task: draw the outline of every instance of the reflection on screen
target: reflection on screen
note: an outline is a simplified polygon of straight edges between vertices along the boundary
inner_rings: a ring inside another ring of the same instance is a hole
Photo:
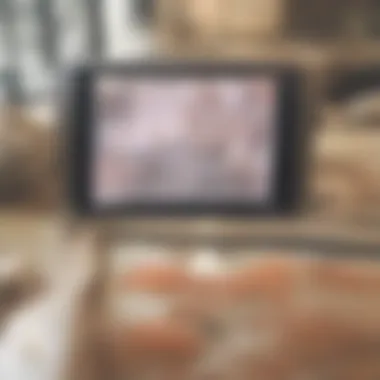
[[[239,79],[148,79],[103,77],[98,80],[96,87],[96,122],[93,170],[92,197],[97,206],[134,202],[246,202],[261,203],[270,202],[273,196],[273,181],[276,122],[276,85],[272,78],[258,77]]]

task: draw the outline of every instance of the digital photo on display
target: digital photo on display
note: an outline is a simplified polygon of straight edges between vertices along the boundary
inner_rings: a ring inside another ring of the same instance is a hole
[[[105,76],[98,78],[95,87],[95,97],[96,101],[94,141],[92,153],[91,194],[92,202],[98,207],[138,202],[179,203],[225,202],[266,204],[273,200],[274,194],[277,111],[277,86],[273,77],[258,76],[247,78],[186,78],[123,78]]]

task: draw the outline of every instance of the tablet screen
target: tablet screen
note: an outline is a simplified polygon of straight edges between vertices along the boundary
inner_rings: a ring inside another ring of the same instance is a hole
[[[274,196],[275,183],[276,139],[278,119],[278,88],[275,78],[263,75],[240,78],[146,78],[114,76],[108,74],[97,78],[94,89],[95,103],[94,141],[91,156],[91,201],[98,208],[131,203],[220,203],[224,202],[270,204]]]

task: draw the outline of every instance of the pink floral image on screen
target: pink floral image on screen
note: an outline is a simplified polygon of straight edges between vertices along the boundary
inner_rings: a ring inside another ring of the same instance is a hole
[[[98,206],[131,202],[200,202],[225,201],[268,203],[273,198],[277,115],[276,83],[270,78],[262,77],[239,79],[216,79],[212,80],[190,79],[143,79],[115,80],[109,77],[102,77],[96,85],[96,124],[93,163],[92,199]]]

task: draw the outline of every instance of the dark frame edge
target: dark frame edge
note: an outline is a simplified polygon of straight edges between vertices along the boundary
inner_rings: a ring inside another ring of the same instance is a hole
[[[126,64],[121,64],[80,67],[72,71],[70,77],[70,105],[68,125],[69,135],[66,141],[69,148],[69,206],[72,212],[83,217],[118,217],[122,216],[139,217],[175,216],[186,217],[206,216],[227,217],[277,217],[298,215],[304,197],[305,165],[307,149],[307,133],[309,121],[304,117],[301,109],[305,92],[304,84],[306,80],[301,69],[295,65],[271,64],[244,62],[170,61],[162,61],[154,63],[149,61],[133,61]],[[280,84],[280,112],[278,113],[280,153],[276,163],[276,178],[279,184],[275,198],[275,204],[271,207],[249,206],[237,204],[209,205],[205,204],[167,205],[158,204],[131,205],[99,210],[95,209],[91,203],[89,193],[89,174],[91,155],[92,137],[88,126],[92,123],[93,112],[92,85],[94,78],[100,73],[135,75],[172,75],[179,76],[185,74],[196,75],[200,73],[207,76],[216,74],[253,75],[262,73],[278,76]]]

